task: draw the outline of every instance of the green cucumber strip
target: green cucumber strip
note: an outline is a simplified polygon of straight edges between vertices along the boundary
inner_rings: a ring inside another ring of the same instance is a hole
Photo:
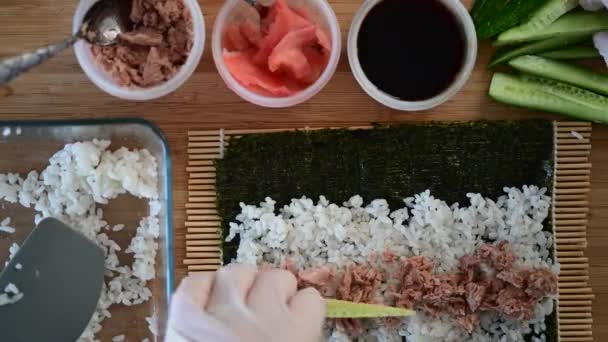
[[[599,95],[593,93],[582,89],[552,81],[545,83],[539,79],[525,78],[524,79],[502,73],[495,73],[492,80],[489,92],[490,96],[501,102],[517,106],[533,109],[553,112],[562,114],[579,119],[602,123],[608,123],[608,100]],[[606,101],[606,105],[602,106],[596,105],[603,102]]]
[[[535,13],[547,0],[512,0],[508,1],[500,0],[475,0],[471,13],[476,29],[477,35],[480,40],[488,39],[501,33],[524,22],[530,18],[530,13]]]
[[[597,58],[601,56],[598,51],[594,46],[586,45],[580,45],[571,47],[539,53],[538,55],[542,57],[556,59],[560,60],[579,59],[588,59]]]
[[[542,30],[549,26],[559,18],[566,13],[578,6],[578,0],[551,0],[547,2],[533,14],[530,20],[521,25],[508,30],[499,35],[498,40],[501,40],[501,37],[516,37],[528,34],[528,33]]]
[[[557,49],[580,43],[584,41],[590,40],[590,35],[584,34],[586,35],[565,35],[545,40],[530,43],[510,49],[502,50],[498,51],[492,59],[488,67],[492,67],[510,60],[517,57],[525,55],[538,53]]]
[[[556,37],[561,35],[582,34],[592,34],[599,31],[608,30],[608,11],[599,11],[595,12],[575,12],[566,14],[545,28],[540,30],[524,30],[515,32],[511,31],[504,32],[498,36],[494,44],[497,46],[535,41]]]
[[[597,92],[601,94],[608,95],[608,76],[600,74],[579,66],[570,64],[541,57],[528,55],[518,57],[509,61],[509,65],[518,70],[526,73],[567,83]]]
[[[544,78],[527,75],[521,75],[520,79],[547,93],[558,96],[569,101],[585,106],[606,114],[606,120],[608,120],[608,97],[603,96],[585,89],[580,88],[572,85]]]
[[[404,317],[411,316],[415,314],[414,310],[386,306],[373,304],[356,303],[333,299],[325,299],[326,305],[326,318],[371,318],[394,317]]]
[[[550,0],[533,14],[532,18],[526,23],[519,27],[513,30],[522,29],[541,30],[553,23],[559,18],[579,5],[579,0]]]

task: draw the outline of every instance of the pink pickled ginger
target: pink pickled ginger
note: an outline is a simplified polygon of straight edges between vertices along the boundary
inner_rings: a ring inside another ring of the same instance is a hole
[[[225,64],[232,75],[238,82],[249,89],[265,95],[280,96],[290,96],[304,89],[318,79],[327,65],[331,48],[331,41],[327,33],[307,18],[304,11],[297,11],[289,7],[285,0],[277,0],[264,17],[258,22],[248,19],[243,22],[227,26],[223,34],[224,51],[223,55]]]

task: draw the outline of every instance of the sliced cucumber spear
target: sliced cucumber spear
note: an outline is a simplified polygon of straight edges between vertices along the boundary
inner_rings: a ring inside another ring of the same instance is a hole
[[[534,41],[567,35],[573,35],[592,34],[599,31],[608,30],[608,11],[600,11],[596,12],[575,12],[566,14],[548,26],[540,30],[524,29],[513,31],[510,30],[500,34],[495,42],[495,46],[499,46]]]
[[[524,81],[533,84],[540,89],[546,92],[563,98],[568,100],[608,114],[608,97],[606,97],[590,91],[564,83],[539,77],[527,75],[521,75],[520,78]],[[608,120],[606,116],[604,120]]]
[[[562,16],[575,8],[579,5],[579,0],[551,0],[544,5],[534,13],[531,19],[523,25],[525,31],[526,27],[531,30],[541,30],[553,23]]]
[[[594,46],[588,45],[582,45],[578,46],[568,47],[561,49],[544,52],[538,54],[539,56],[548,58],[565,60],[574,59],[588,59],[597,58],[601,56],[598,51]]]
[[[411,316],[415,314],[413,310],[401,308],[384,306],[383,305],[356,303],[333,299],[325,299],[326,303],[326,318],[371,318],[394,317],[404,317]]]
[[[550,25],[563,15],[578,6],[579,2],[578,0],[550,0],[537,10],[528,21],[521,25],[510,29],[499,35],[498,40],[504,39],[508,39],[511,37],[516,37],[527,34],[529,32],[538,31],[544,29]]]
[[[591,37],[588,33],[584,35],[573,35],[559,36],[545,40],[530,43],[510,49],[497,52],[488,66],[492,67],[510,60],[517,57],[530,54],[536,54],[541,52],[550,51],[586,41],[591,41]]]
[[[555,81],[527,76],[517,77],[502,73],[495,73],[492,80],[489,93],[491,97],[501,102],[517,106],[564,114],[578,119],[602,123],[608,123],[608,98],[602,96],[586,90]]]
[[[577,86],[591,90],[601,94],[608,95],[608,76],[597,73],[579,66],[570,64],[541,57],[528,55],[515,58],[509,61],[509,65],[518,70],[526,73],[568,83]]]
[[[530,19],[530,14],[535,12],[548,1],[544,0],[513,0],[507,1],[485,0],[475,0],[471,13],[475,26],[478,38],[484,40],[495,36]]]

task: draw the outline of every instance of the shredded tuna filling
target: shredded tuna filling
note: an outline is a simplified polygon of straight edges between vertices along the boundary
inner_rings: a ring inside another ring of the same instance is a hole
[[[481,311],[493,311],[505,318],[527,321],[534,317],[534,308],[539,301],[557,293],[557,276],[547,268],[514,268],[515,257],[505,240],[495,245],[485,244],[476,253],[460,257],[459,272],[438,274],[434,273],[434,263],[423,256],[400,258],[388,250],[381,254],[381,260],[387,263],[397,263],[396,271],[392,274],[385,274],[369,265],[352,265],[341,273],[326,266],[297,271],[292,263],[287,263],[284,267],[296,275],[299,287],[315,287],[325,296],[332,294],[338,299],[367,303],[380,303],[419,310],[433,317],[446,314],[456,321],[464,331],[471,333],[479,327]],[[336,322],[338,327],[350,332],[361,331],[360,321],[348,319]],[[392,280],[390,299],[379,298],[377,291],[381,283],[387,280]],[[387,326],[395,326],[394,322],[387,320]]]
[[[121,34],[118,43],[108,46],[92,46],[92,53],[96,60],[111,76],[119,85],[127,87],[151,87],[162,83],[172,78],[186,61],[193,44],[192,23],[190,14],[181,0],[134,0],[130,16],[134,24],[134,30]]]

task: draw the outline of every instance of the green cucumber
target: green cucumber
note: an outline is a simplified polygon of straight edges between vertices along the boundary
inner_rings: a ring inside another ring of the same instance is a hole
[[[509,61],[509,65],[522,72],[563,82],[591,90],[601,94],[608,95],[608,76],[600,74],[579,66],[570,64],[541,57],[528,55],[515,58]]]
[[[524,30],[526,29],[537,30],[541,30],[547,27],[562,16],[575,8],[579,5],[579,0],[551,0],[534,13],[532,17],[529,21],[522,25]],[[515,28],[512,30],[516,30],[520,28]]]
[[[547,0],[512,0],[508,1],[500,0],[476,0],[471,11],[471,16],[475,24],[477,35],[480,40],[488,39],[496,35],[520,24],[524,22],[530,18],[530,13],[535,13]]]
[[[517,57],[530,54],[536,54],[542,52],[549,51],[569,46],[575,44],[590,40],[590,35],[566,35],[562,36],[558,36],[554,38],[526,44],[513,48],[505,48],[498,51],[492,59],[488,67],[492,67],[510,60]]]
[[[550,0],[537,10],[528,21],[521,25],[508,30],[499,35],[498,40],[499,40],[511,37],[516,37],[527,34],[530,32],[539,31],[549,26],[559,18],[566,13],[578,6],[579,0]]]
[[[565,60],[572,59],[586,59],[597,58],[601,56],[598,51],[594,46],[588,45],[580,45],[578,46],[568,47],[561,49],[550,51],[544,52],[537,55],[548,58]]]
[[[517,77],[502,73],[495,73],[490,86],[489,95],[498,101],[517,106],[533,109],[559,113],[579,119],[602,123],[608,123],[608,98],[602,96],[589,91],[555,81],[529,77]]]
[[[540,30],[523,30],[515,32],[505,32],[497,37],[495,44],[497,46],[535,41],[566,35],[577,35],[588,34],[590,35],[599,31],[608,30],[608,11],[598,11],[596,12],[575,12],[566,14],[548,26]]]
[[[539,89],[549,94],[555,95],[567,100],[593,109],[608,114],[608,97],[603,96],[588,90],[568,84],[545,78],[527,75],[521,75],[520,79],[529,84],[532,84]],[[606,116],[604,120],[608,120],[608,116]]]

